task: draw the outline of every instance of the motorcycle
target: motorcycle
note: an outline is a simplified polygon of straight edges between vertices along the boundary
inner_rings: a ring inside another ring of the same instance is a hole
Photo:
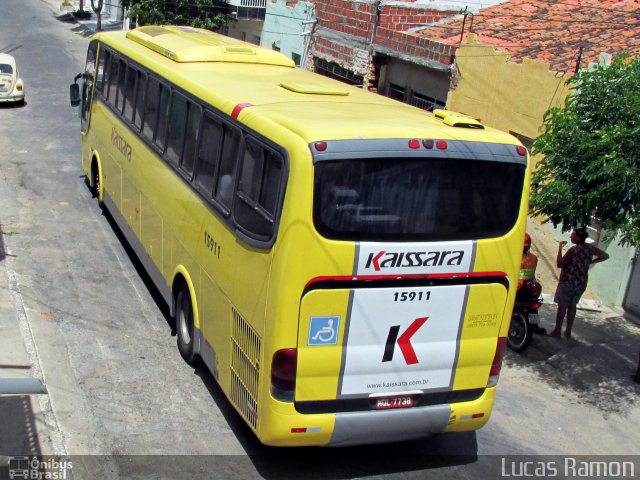
[[[538,325],[538,311],[542,303],[541,294],[542,289],[540,283],[535,280],[524,280],[518,288],[507,338],[507,344],[510,349],[516,352],[523,352],[529,345],[534,334],[546,335],[546,330]]]

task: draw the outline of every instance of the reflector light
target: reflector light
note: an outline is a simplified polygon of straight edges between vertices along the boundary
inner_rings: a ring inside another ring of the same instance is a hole
[[[505,349],[507,338],[505,337],[498,337],[496,351],[491,367],[489,376],[492,377],[499,375],[501,370],[502,365],[502,361]]]
[[[526,155],[527,151],[525,147],[523,146],[516,146],[516,150],[519,155],[524,156]]]
[[[246,107],[254,106],[250,103],[240,103],[242,104],[237,104],[233,109],[231,114],[233,118],[237,119],[241,111]]]
[[[327,148],[327,143],[325,142],[316,142],[314,145],[315,149],[320,152],[324,152]]]
[[[422,142],[424,147],[428,149],[432,149],[434,146],[434,141],[432,140],[423,140]]]
[[[287,391],[293,391],[295,388],[296,373],[297,365],[297,348],[278,350],[274,355],[272,360],[271,377],[271,384],[277,389]]]
[[[437,149],[444,150],[448,149],[447,148],[447,142],[443,140],[438,140],[436,143],[436,145]]]
[[[484,415],[484,413],[474,413],[476,414],[472,414],[472,418],[482,418]]]
[[[414,149],[416,149],[420,147],[420,143],[419,141],[415,139],[411,139],[408,144],[409,148]]]
[[[291,429],[291,433],[306,433],[307,429],[306,427],[299,428],[293,427]]]

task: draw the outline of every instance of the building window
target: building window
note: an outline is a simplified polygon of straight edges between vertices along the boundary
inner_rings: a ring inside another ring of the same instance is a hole
[[[338,80],[351,85],[362,86],[364,81],[363,75],[358,75],[353,72],[342,67],[335,63],[331,62],[315,57],[314,58],[314,69],[316,73]]]
[[[414,92],[411,96],[409,103],[412,105],[427,111],[432,112],[434,109],[443,108],[445,107],[445,103],[436,99],[423,95]]]
[[[300,66],[301,62],[301,55],[292,52],[291,57],[293,61],[294,61],[296,66]]]
[[[388,92],[387,96],[391,98],[396,100],[403,101],[404,103],[405,97],[405,88],[395,84],[389,84]]]

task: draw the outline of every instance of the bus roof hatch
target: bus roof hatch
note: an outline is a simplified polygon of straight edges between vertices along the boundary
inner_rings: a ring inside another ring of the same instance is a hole
[[[435,118],[440,120],[446,125],[455,127],[484,129],[484,125],[477,120],[469,116],[456,112],[439,109],[433,111]]]
[[[222,62],[264,64],[291,67],[295,67],[294,61],[277,52],[205,30],[199,28],[176,26],[145,26],[131,30],[126,33],[127,38],[179,63],[202,62]]]

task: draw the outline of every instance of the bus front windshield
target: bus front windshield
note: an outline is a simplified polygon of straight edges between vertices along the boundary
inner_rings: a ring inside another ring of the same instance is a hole
[[[515,225],[520,207],[525,171],[525,165],[512,163],[470,160],[432,159],[377,158],[318,162],[315,167],[314,208],[314,222],[318,231],[327,238],[343,240],[378,241],[446,241],[491,238],[503,235]]]

